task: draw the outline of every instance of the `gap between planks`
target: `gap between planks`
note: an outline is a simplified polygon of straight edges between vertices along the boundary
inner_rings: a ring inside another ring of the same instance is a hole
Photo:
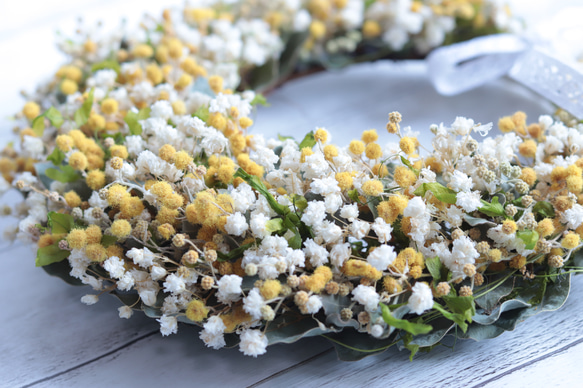
[[[152,336],[158,333],[160,330],[154,330],[130,341],[101,355],[74,366],[70,368],[27,384],[20,387],[23,388],[27,388],[32,387],[41,383],[48,382],[56,378],[93,363],[108,356],[112,355],[139,342]]]
[[[583,337],[577,340],[560,348],[545,354],[505,371],[498,375],[481,382],[469,388],[481,388],[485,387],[489,384],[510,375],[515,372],[537,363],[545,360],[545,359],[553,357],[557,355],[565,352],[571,348],[583,343]]]

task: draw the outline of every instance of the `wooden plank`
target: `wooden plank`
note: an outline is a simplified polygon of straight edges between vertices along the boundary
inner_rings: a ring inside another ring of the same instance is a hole
[[[65,370],[122,346],[131,341],[153,332],[157,331],[157,323],[138,313],[129,321],[117,318],[117,307],[123,305],[109,295],[102,297],[99,303],[93,306],[84,306],[79,300],[81,296],[92,291],[89,287],[73,287],[64,283],[60,279],[48,276],[42,269],[34,267],[34,252],[27,246],[18,245],[6,248],[3,241],[2,260],[4,269],[0,274],[0,291],[2,295],[2,340],[0,344],[0,375],[3,386],[20,386]]]
[[[157,335],[147,338],[110,355],[66,373],[34,385],[36,387],[72,386],[93,387],[112,386],[164,386],[171,382],[176,387],[210,386],[215,387],[245,387],[276,373],[302,363],[331,348],[329,343],[320,337],[290,345],[276,345],[268,349],[268,353],[256,359],[244,355],[236,349],[223,349],[216,351],[206,348],[198,337],[198,328],[184,326],[179,329],[179,334],[164,338]]]
[[[477,385],[472,388],[510,388],[520,386],[544,387],[559,386],[564,387],[571,386],[575,387],[580,386],[583,379],[583,369],[580,364],[583,357],[583,338],[575,343],[570,344],[549,356],[508,372]]]
[[[365,386],[369,387],[396,386],[441,387],[466,387],[492,378],[529,363],[533,359],[539,360],[545,371],[554,375],[567,373],[571,370],[568,365],[560,366],[556,363],[558,369],[547,368],[545,357],[550,355],[558,349],[583,341],[583,334],[580,329],[583,324],[583,316],[577,312],[583,311],[583,299],[576,297],[583,292],[583,277],[576,277],[573,282],[571,296],[563,308],[553,313],[543,313],[520,324],[514,332],[508,332],[495,339],[478,342],[469,340],[457,342],[454,352],[444,347],[434,349],[431,353],[418,355],[411,364],[408,359],[408,352],[392,349],[380,355],[370,357],[354,363],[339,362],[334,353],[327,353],[309,363],[277,375],[260,383],[257,387],[287,386],[292,387],[306,386],[333,387],[340,381],[347,386]],[[499,387],[494,380],[491,387]],[[518,386],[526,386],[520,382]]]

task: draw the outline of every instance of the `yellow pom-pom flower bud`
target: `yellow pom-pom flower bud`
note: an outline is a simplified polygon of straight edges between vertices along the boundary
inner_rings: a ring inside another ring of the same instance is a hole
[[[364,182],[362,185],[362,190],[365,195],[370,196],[377,196],[381,194],[384,190],[384,188],[382,182],[378,180],[371,180]]]
[[[35,118],[40,115],[40,107],[37,103],[33,101],[28,101],[24,106],[22,110],[22,112],[27,119],[31,120]]]
[[[575,248],[579,245],[580,241],[580,237],[578,234],[570,232],[563,238],[561,242],[561,246],[566,249],[571,249]]]
[[[379,159],[382,155],[382,150],[379,144],[375,143],[368,143],[366,146],[365,150],[365,154],[370,160]]]
[[[192,299],[188,304],[186,310],[186,317],[190,320],[196,322],[200,322],[207,318],[209,311],[208,309],[202,301],[196,299]]]
[[[84,248],[87,244],[87,236],[85,230],[81,229],[72,229],[67,236],[66,240],[70,248],[75,249],[80,249]]]
[[[63,94],[67,95],[71,95],[77,92],[78,91],[78,87],[77,83],[69,79],[64,79],[66,80],[63,80],[60,86],[60,89]]]
[[[127,220],[119,219],[113,222],[111,226],[111,233],[115,236],[119,238],[125,238],[130,235],[132,229],[130,224]]]
[[[69,158],[69,164],[73,169],[82,171],[86,169],[88,165],[88,161],[86,156],[84,153],[77,151],[72,154]]]

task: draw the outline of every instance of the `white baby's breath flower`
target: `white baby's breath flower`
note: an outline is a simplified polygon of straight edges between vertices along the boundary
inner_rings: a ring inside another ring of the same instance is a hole
[[[316,295],[313,295],[309,297],[307,302],[305,306],[306,310],[309,314],[314,314],[318,312],[322,307],[322,302],[320,297]]]
[[[361,284],[356,287],[352,292],[353,296],[352,300],[364,305],[366,311],[371,312],[375,311],[378,307],[380,301],[380,297],[375,288],[370,286],[366,286]]]
[[[176,334],[178,329],[177,321],[177,317],[164,315],[160,318],[156,320],[160,323],[160,331],[163,336],[167,336],[172,334]]]
[[[261,331],[257,330],[247,329],[242,332],[240,336],[240,351],[245,355],[256,357],[265,353],[268,342],[267,338]]]
[[[367,260],[373,267],[380,271],[386,271],[389,265],[391,265],[398,255],[394,251],[393,246],[386,245],[382,245],[377,247],[368,255]]]
[[[88,295],[84,295],[81,299],[81,302],[87,305],[92,305],[98,302],[99,299],[97,295],[87,294]]]
[[[133,316],[133,311],[131,307],[127,306],[122,306],[118,308],[119,316],[120,318],[127,319],[131,318],[132,314]]]
[[[237,212],[232,214],[227,217],[227,222],[225,225],[225,230],[230,234],[237,236],[242,236],[248,229],[248,225],[244,216],[241,213]]]
[[[433,305],[433,296],[430,287],[426,283],[420,282],[416,282],[412,289],[412,294],[409,298],[407,306],[409,307],[410,311],[419,315],[423,314],[427,310],[431,309]]]
[[[242,292],[241,285],[243,280],[240,276],[236,275],[224,275],[219,279],[217,283],[218,287],[217,298],[221,303],[229,304],[240,299],[240,296]]]

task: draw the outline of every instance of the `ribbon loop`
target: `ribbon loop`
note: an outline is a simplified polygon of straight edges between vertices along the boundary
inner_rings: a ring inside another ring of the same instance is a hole
[[[528,87],[562,108],[579,118],[583,117],[583,74],[539,49],[524,39],[516,35],[508,34],[499,34],[474,39],[434,50],[427,58],[429,76],[435,88],[440,94],[448,96],[464,92],[506,75]]]

